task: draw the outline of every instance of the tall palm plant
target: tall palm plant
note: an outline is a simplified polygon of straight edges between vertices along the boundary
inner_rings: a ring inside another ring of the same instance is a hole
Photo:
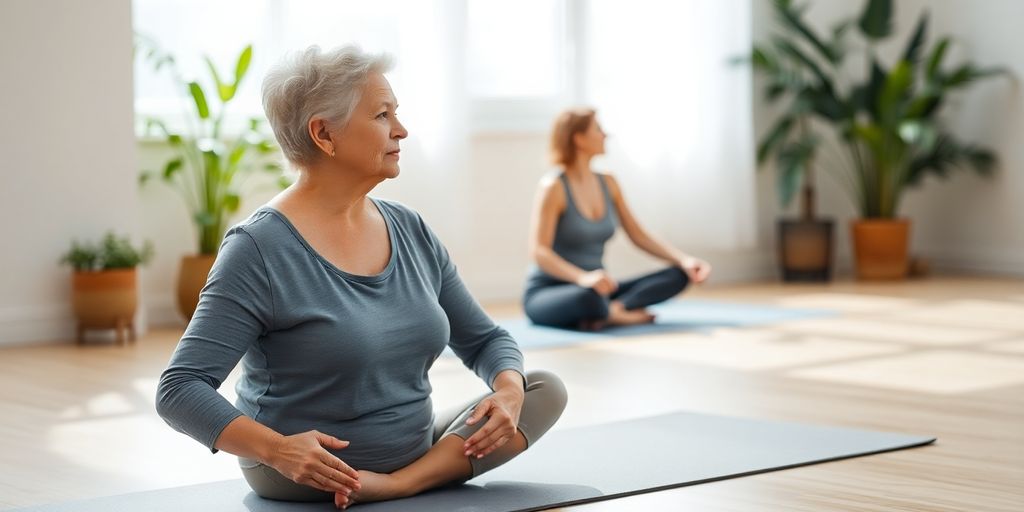
[[[780,192],[785,204],[794,194],[798,183],[803,179],[805,206],[813,195],[812,163],[824,140],[807,127],[811,118],[833,129],[852,165],[838,169],[863,218],[895,218],[903,192],[929,174],[944,176],[957,167],[988,174],[995,163],[995,155],[986,148],[960,142],[942,126],[938,115],[948,95],[983,78],[1004,72],[1000,69],[982,69],[968,62],[952,68],[944,68],[944,59],[951,43],[949,37],[941,38],[927,50],[928,14],[923,12],[900,58],[886,69],[876,51],[876,44],[893,35],[892,0],[869,0],[859,17],[835,25],[828,40],[820,36],[803,19],[804,7],[795,6],[792,0],[775,0],[774,9],[787,33],[766,45],[755,45],[750,59],[755,69],[768,79],[765,91],[770,103],[789,98],[789,105],[758,145],[758,160],[763,161],[773,153],[780,171]],[[848,29],[855,25],[866,42],[868,69],[862,82],[842,83],[839,72],[848,53],[846,48]],[[803,207],[804,216],[813,216],[813,205]]]

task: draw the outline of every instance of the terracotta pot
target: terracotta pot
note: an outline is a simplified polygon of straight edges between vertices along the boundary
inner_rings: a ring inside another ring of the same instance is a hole
[[[851,222],[851,233],[853,241],[856,263],[856,273],[858,278],[868,280],[905,279],[908,269],[908,253],[910,221],[906,219],[862,219]]]
[[[78,322],[78,342],[83,343],[85,329],[117,329],[117,344],[123,344],[125,339],[122,330],[128,330],[128,339],[135,341],[133,321],[137,307],[138,300],[136,282],[136,268],[97,271],[75,271],[72,280],[72,306]]]
[[[832,240],[833,222],[829,220],[780,220],[778,224],[779,242],[779,264],[784,282],[809,281],[818,282],[827,281],[831,278],[832,258]]]
[[[177,296],[179,310],[186,319],[190,320],[197,307],[201,290],[205,285],[208,275],[216,257],[215,255],[201,255],[182,256],[177,285]]]

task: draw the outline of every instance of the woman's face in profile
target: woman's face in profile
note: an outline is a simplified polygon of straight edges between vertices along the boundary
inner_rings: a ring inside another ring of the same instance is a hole
[[[397,102],[389,83],[381,73],[371,73],[364,85],[360,99],[353,111],[348,124],[337,133],[336,157],[345,167],[356,169],[365,174],[380,176],[386,179],[397,177],[399,173],[399,142],[407,136],[408,132],[398,120],[396,114]]]
[[[581,137],[577,139],[577,148],[593,155],[605,154],[605,140],[607,136],[600,125],[595,116],[585,132],[580,133]]]

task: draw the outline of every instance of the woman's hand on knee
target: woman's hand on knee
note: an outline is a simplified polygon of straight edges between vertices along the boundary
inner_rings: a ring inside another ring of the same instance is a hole
[[[326,449],[342,449],[348,446],[348,442],[314,430],[280,438],[274,448],[269,464],[281,474],[297,483],[325,491],[348,494],[360,487],[357,472]]]
[[[692,283],[699,284],[705,281],[710,275],[712,267],[708,262],[702,259],[691,256],[686,256],[679,259],[677,264],[687,275]]]
[[[577,281],[576,285],[586,288],[590,288],[602,296],[612,295],[618,287],[618,283],[606,272],[602,269],[599,269],[583,273]]]
[[[488,416],[487,422],[464,443],[465,456],[481,458],[496,450],[512,439],[517,432],[517,427],[525,395],[521,391],[505,390],[500,390],[480,401],[475,408],[473,414],[465,421],[469,425],[473,425]]]

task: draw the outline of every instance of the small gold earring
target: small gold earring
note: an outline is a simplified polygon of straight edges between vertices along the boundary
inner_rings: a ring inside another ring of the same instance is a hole
[[[334,155],[336,154],[334,149],[332,149],[331,154],[332,157],[336,156]]]

